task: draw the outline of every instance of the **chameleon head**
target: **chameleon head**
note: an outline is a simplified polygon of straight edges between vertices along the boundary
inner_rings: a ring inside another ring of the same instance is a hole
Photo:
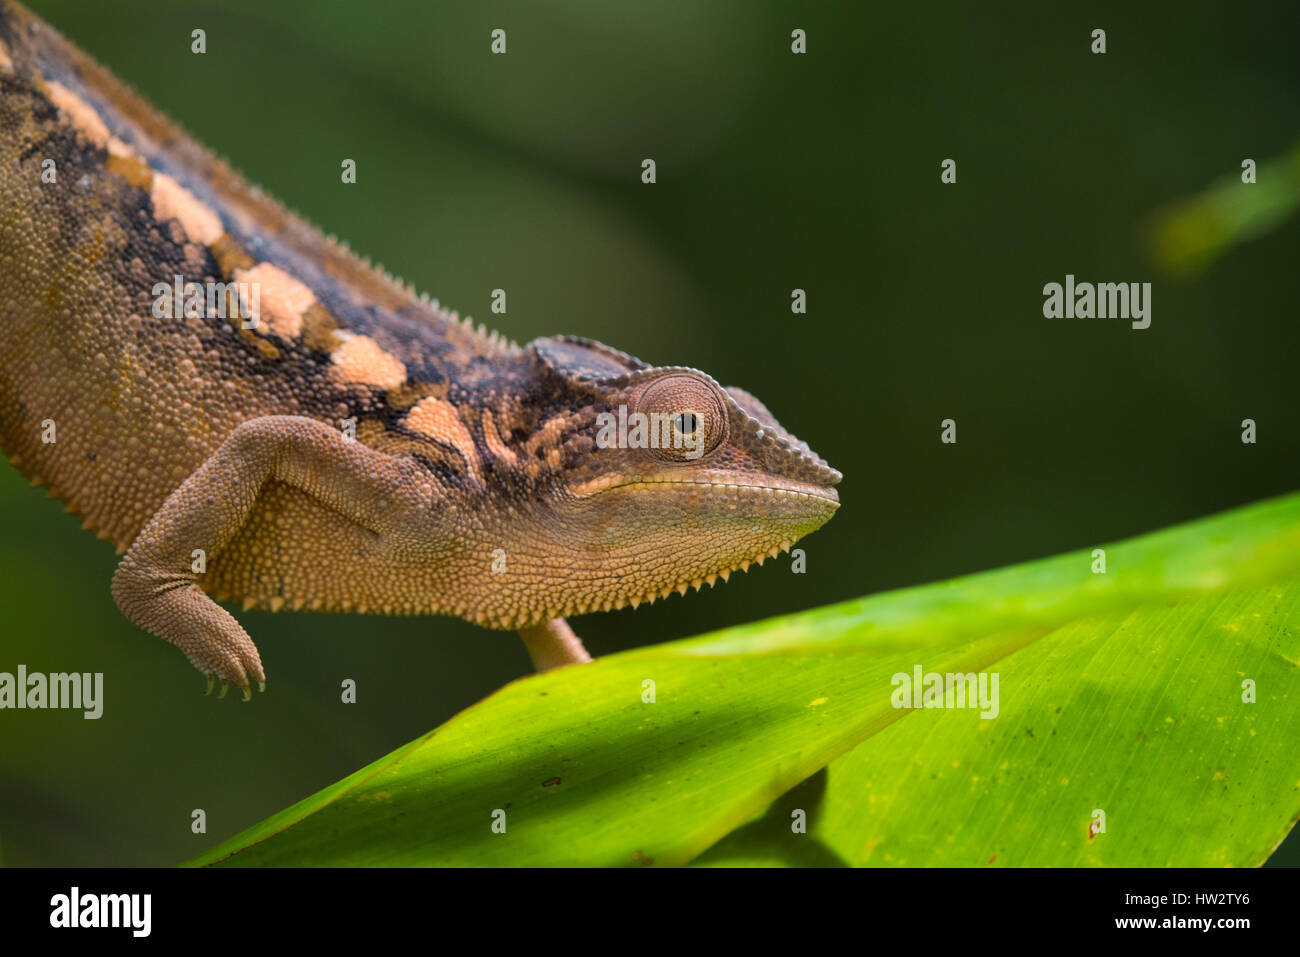
[[[683,367],[653,367],[599,343],[570,336],[533,341],[527,349],[543,384],[537,392],[553,411],[554,441],[547,452],[553,477],[541,531],[555,560],[548,571],[553,599],[543,612],[550,616],[621,607],[702,585],[775,555],[829,520],[838,507],[839,473],[779,425],[763,404],[742,389],[721,387],[705,373]]]

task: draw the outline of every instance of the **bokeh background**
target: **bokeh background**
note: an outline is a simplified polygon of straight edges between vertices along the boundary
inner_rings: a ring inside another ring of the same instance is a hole
[[[519,341],[560,332],[593,336],[655,363],[693,365],[750,390],[844,474],[840,514],[806,542],[808,574],[770,563],[709,592],[574,621],[594,653],[604,653],[1129,536],[1300,487],[1296,271],[1300,221],[1287,215],[1300,163],[1275,162],[1270,183],[1226,193],[1228,206],[1266,186],[1282,198],[1268,229],[1250,230],[1197,272],[1161,266],[1144,237],[1159,213],[1238,173],[1242,159],[1285,158],[1300,138],[1300,9],[1293,5],[1093,4],[1087,13],[1034,4],[797,4],[770,0],[438,2],[30,0],[30,6],[268,191],[389,269]],[[6,864],[174,864],[353,771],[529,670],[518,639],[453,620],[241,613],[267,664],[271,689],[251,704],[202,698],[203,680],[176,650],[127,624],[108,595],[116,556],[6,464],[0,464],[0,670],[105,671],[106,713],[97,723],[70,712],[0,713],[0,861]],[[1070,272],[1081,280],[1153,282],[1153,326],[1138,333],[1122,321],[1044,320],[1041,287]],[[957,419],[959,444],[940,445],[939,421]],[[507,29],[508,54],[489,55],[489,32]],[[808,55],[789,53],[792,28],[808,31]],[[489,294],[506,288],[509,314],[491,316]],[[808,315],[791,315],[790,291],[808,290]],[[343,678],[359,682],[357,705],[338,702]],[[957,159],[958,184],[940,185],[940,162]],[[642,158],[658,161],[658,184],[640,184]],[[357,160],[358,184],[340,184],[341,159]],[[1242,445],[1239,422],[1257,420],[1259,444]],[[1094,27],[1107,29],[1108,53],[1088,52]],[[191,809],[207,810],[208,834],[190,833]],[[190,54],[192,29],[207,30],[207,55]],[[1295,834],[1273,863],[1300,861]]]

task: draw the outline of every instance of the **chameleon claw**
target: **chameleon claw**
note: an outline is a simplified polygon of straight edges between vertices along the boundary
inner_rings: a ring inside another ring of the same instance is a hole
[[[242,687],[242,701],[246,702],[251,701],[252,697],[251,691],[249,687]]]
[[[204,692],[204,696],[210,696],[213,690],[215,681],[215,674],[208,674],[206,677],[206,688]]]
[[[223,679],[221,683],[221,687],[218,695],[218,699],[224,699],[229,689],[229,680]]]
[[[264,680],[258,682],[258,687],[259,693],[264,693],[266,689],[266,683]]]

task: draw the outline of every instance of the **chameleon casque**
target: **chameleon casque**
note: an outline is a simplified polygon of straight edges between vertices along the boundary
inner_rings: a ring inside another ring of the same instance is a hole
[[[837,509],[840,474],[779,425],[757,398],[688,367],[655,367],[595,341],[562,335],[520,346],[481,330],[359,259],[250,185],[47,25],[11,0],[0,0],[0,441],[12,464],[124,553],[111,594],[130,621],[178,646],[210,681],[265,688],[264,668],[254,643],[220,600],[261,608],[455,615],[487,627],[519,630],[538,669],[590,659],[563,618],[655,599],[747,568],[824,524]],[[667,447],[603,447],[597,417],[622,407],[668,421],[680,441]],[[252,327],[232,304],[232,286],[158,314],[158,288],[176,282],[254,286],[260,299]]]

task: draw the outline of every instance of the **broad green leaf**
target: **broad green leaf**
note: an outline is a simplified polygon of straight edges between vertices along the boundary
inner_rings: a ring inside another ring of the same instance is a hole
[[[978,865],[1254,866],[1266,860],[1300,813],[1300,585],[1248,589],[1069,624],[999,664],[1003,709],[996,720],[981,723],[973,712],[917,711],[832,765],[822,834],[850,863]],[[1104,811],[1106,833],[1091,833],[1096,810]],[[1243,681],[1254,682],[1254,701],[1244,703]]]
[[[192,863],[261,864],[681,864],[736,830],[707,860],[783,863],[986,863],[974,855],[1000,840],[1002,863],[1151,863],[1159,853],[1117,838],[1118,820],[1147,830],[1147,844],[1188,863],[1251,862],[1280,839],[1299,809],[1300,756],[1278,739],[1296,741],[1295,588],[1300,576],[1300,496],[1289,496],[1105,548],[1106,573],[1095,575],[1092,550],[854,601],[518,680],[416,741],[228,841]],[[934,672],[1002,671],[1002,713],[987,722],[971,711],[906,711],[891,706],[891,676],[919,664]],[[779,840],[789,829],[784,804],[817,794],[806,846]],[[1161,810],[1136,811],[1153,797],[1137,785],[1154,777],[1171,790],[1193,787],[1165,775],[1197,775],[1200,799],[1181,789]],[[944,790],[929,776],[944,773],[950,786],[943,813],[926,818],[919,804]],[[1079,849],[1093,810],[1108,803],[1108,830]],[[1215,802],[1210,765],[1236,785],[1231,808]],[[1234,817],[1201,846],[1188,835],[1215,814]],[[1239,704],[1242,676],[1258,680],[1260,700],[1250,707]],[[922,856],[921,848],[952,844],[950,857]],[[1143,750],[1122,740],[1129,730],[1154,745]],[[492,831],[495,812],[504,812],[505,834]],[[643,701],[647,681],[654,682],[655,703]],[[1007,822],[1011,794],[1020,826]]]
[[[729,865],[794,864],[810,845],[839,865],[1046,866],[1251,866],[1263,863],[1300,815],[1300,583],[1292,582],[1224,592],[1073,621],[998,662],[1000,711],[991,721],[970,710],[911,709],[902,719],[831,764],[812,803],[784,798],[766,816],[777,826],[740,829],[711,849],[700,863]],[[795,807],[808,811],[808,834],[792,835],[789,816]],[[1104,812],[1105,832],[1092,833],[1095,812]],[[1254,702],[1243,702],[1245,680],[1254,682]]]
[[[896,717],[884,694],[889,675],[914,655],[876,656],[855,649],[794,656],[784,654],[705,657],[661,649],[619,656],[514,682],[436,731],[232,840],[202,860],[215,860],[244,847],[228,861],[235,864],[370,865],[462,864],[527,865],[683,863],[805,777]],[[987,642],[937,656],[955,667],[973,667],[1002,653],[1002,646]],[[643,681],[654,680],[656,703],[642,703]],[[491,831],[496,811],[505,812],[506,833]]]

